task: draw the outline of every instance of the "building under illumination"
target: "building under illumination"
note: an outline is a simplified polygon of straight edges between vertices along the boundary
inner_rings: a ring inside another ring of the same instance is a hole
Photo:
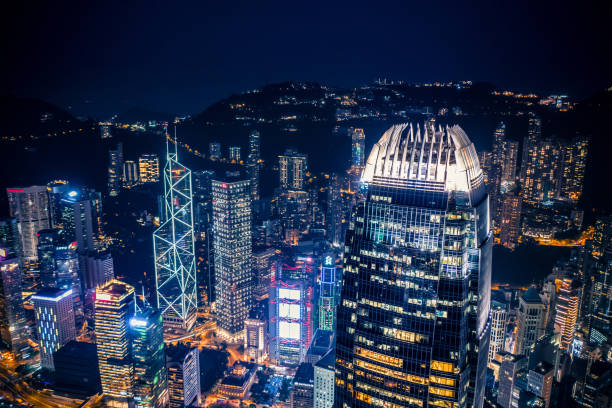
[[[279,156],[279,184],[281,189],[286,190],[303,190],[304,186],[305,174],[307,171],[308,166],[307,155],[299,153],[294,149],[287,149],[283,154]]]
[[[217,142],[214,142],[209,144],[209,157],[212,159],[218,160],[222,157],[221,150],[221,144]]]
[[[218,178],[212,181],[214,240],[214,258],[217,325],[220,333],[224,336],[240,342],[244,333],[244,322],[248,316],[252,301],[254,283],[252,277],[252,247],[251,228],[252,222],[250,181],[240,177],[229,176]]]
[[[139,168],[139,164],[132,160],[126,160],[123,164],[123,173],[122,180],[124,188],[132,188],[139,184],[139,174],[138,170]]]
[[[166,356],[166,365],[168,374],[169,408],[180,408],[194,405],[198,406],[201,401],[199,355],[199,348],[190,348],[181,342],[176,346],[168,346]]]
[[[540,296],[534,287],[531,287],[523,293],[519,299],[519,308],[517,312],[517,333],[515,347],[515,354],[520,355],[526,355],[530,349],[545,333],[546,321],[546,308]]]
[[[54,352],[70,341],[76,339],[75,318],[72,297],[72,289],[45,288],[35,294],[31,298],[33,304],[36,320],[36,327],[40,348],[41,363],[42,367],[50,370],[54,370],[54,363],[53,356]]]
[[[504,350],[506,327],[507,329],[508,308],[506,304],[495,301],[491,301],[491,327],[490,342],[488,356],[488,365],[494,360],[496,354]]]
[[[197,302],[197,289],[193,221],[191,171],[179,162],[175,144],[173,153],[167,146],[167,160],[164,172],[164,192],[161,219],[162,223],[153,235],[154,247],[157,305],[162,314],[164,322],[164,328],[182,331],[190,331],[196,322]]]
[[[322,330],[335,331],[336,319],[337,293],[336,270],[334,257],[330,255],[326,255],[323,259],[321,267],[321,277],[318,296],[317,319],[317,328]]]
[[[260,196],[259,190],[260,164],[261,155],[260,154],[260,133],[254,129],[249,135],[249,147],[247,159],[247,170],[249,174],[251,190],[251,195],[253,200],[259,200]]]
[[[131,359],[131,349],[129,321],[135,312],[134,288],[126,283],[113,279],[98,287],[95,294],[95,324],[97,351],[102,388],[106,406],[116,408],[127,408],[132,400],[134,388],[134,369]]]
[[[8,254],[8,250],[0,247],[0,338],[14,354],[17,359],[21,358],[25,359],[29,358],[30,348],[27,342],[28,336],[27,324],[25,312],[23,305],[21,272],[19,259]]]
[[[229,149],[229,158],[231,162],[239,163],[241,158],[241,148],[238,146],[230,146]]]
[[[116,149],[109,150],[108,180],[108,194],[111,196],[118,196],[120,192],[122,175],[123,175],[123,147],[122,143],[118,143]]]
[[[167,406],[169,397],[165,355],[165,345],[163,339],[163,318],[158,310],[147,307],[134,315],[129,321],[132,360],[134,368],[133,398],[136,408],[162,408]]]
[[[560,349],[567,350],[574,338],[578,317],[581,294],[580,291],[573,287],[573,281],[570,279],[563,279],[561,286],[558,290],[556,301],[556,312],[554,324],[555,331],[561,334],[560,345]]]
[[[490,327],[491,234],[489,224],[489,201],[474,145],[459,126],[436,127],[432,120],[422,126],[405,123],[391,127],[374,146],[368,158],[361,180],[367,187],[367,199],[355,207],[354,216],[346,236],[341,300],[338,308],[336,350],[335,404],[337,408],[359,407],[448,406],[483,406]]]
[[[159,182],[160,172],[159,159],[156,154],[141,154],[138,159],[139,173],[139,178],[141,183],[155,183]]]

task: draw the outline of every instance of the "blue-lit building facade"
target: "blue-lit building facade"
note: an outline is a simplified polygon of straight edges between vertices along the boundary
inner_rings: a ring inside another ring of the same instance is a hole
[[[317,328],[324,330],[334,331],[336,322],[336,309],[337,291],[336,270],[334,257],[330,255],[325,255],[321,267],[321,278],[319,284],[317,319]]]
[[[390,408],[413,407],[481,407],[483,403],[489,335],[490,307],[491,239],[489,224],[489,204],[475,148],[463,130],[457,126],[442,128],[429,121],[423,127],[404,124],[391,127],[372,149],[361,178],[367,189],[367,200],[357,205],[346,237],[341,300],[338,309],[336,356],[335,403],[336,408],[382,406]]]
[[[303,359],[311,342],[313,333],[313,280],[311,267],[305,261],[290,265],[279,261],[274,264],[275,274],[269,290],[269,356],[272,363],[279,366],[290,367],[297,367]]]

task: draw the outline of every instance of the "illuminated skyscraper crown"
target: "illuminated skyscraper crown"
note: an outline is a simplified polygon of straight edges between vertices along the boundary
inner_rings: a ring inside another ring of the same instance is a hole
[[[434,121],[428,121],[421,128],[417,123],[416,128],[410,123],[395,125],[388,129],[374,146],[368,158],[360,181],[364,183],[382,186],[413,188],[441,191],[470,191],[482,184],[482,173],[475,148],[465,132],[458,125],[435,128]]]

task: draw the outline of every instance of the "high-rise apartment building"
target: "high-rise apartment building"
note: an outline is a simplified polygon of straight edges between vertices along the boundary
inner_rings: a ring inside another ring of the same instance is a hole
[[[519,307],[517,313],[517,333],[515,347],[515,354],[520,355],[527,355],[532,346],[537,342],[537,340],[545,334],[546,318],[546,308],[542,300],[535,287],[531,287],[523,293],[519,299]]]
[[[123,164],[122,183],[125,188],[132,188],[139,184],[139,164],[132,160],[125,160]]]
[[[50,370],[55,370],[54,364],[53,355],[57,350],[70,341],[76,339],[75,319],[73,302],[72,297],[72,289],[44,288],[31,297],[34,309],[36,320],[36,329],[40,347],[41,364],[43,368]]]
[[[562,146],[563,152],[563,159],[561,179],[559,194],[559,198],[573,203],[577,203],[582,195],[584,179],[587,161],[589,141],[587,137],[577,137]]]
[[[126,283],[114,279],[97,287],[95,295],[95,325],[97,350],[101,382],[106,406],[115,408],[128,408],[133,396],[134,368],[131,359],[131,348],[129,324],[129,319],[135,314],[134,288]]]
[[[137,408],[165,408],[169,402],[168,386],[165,356],[165,345],[163,339],[163,321],[160,311],[147,307],[137,312],[129,321],[129,325],[131,344],[131,353],[134,370],[133,399]]]
[[[339,408],[379,406],[391,400],[397,406],[483,406],[490,324],[491,235],[489,223],[488,200],[475,148],[463,130],[457,126],[436,129],[432,120],[423,127],[404,124],[391,127],[374,146],[367,161],[361,180],[368,188],[366,201],[356,206],[354,219],[347,232],[342,292],[337,321],[335,406]]]
[[[532,161],[533,157],[532,152],[535,148],[537,144],[541,139],[541,119],[532,113],[530,113],[528,121],[528,133],[523,139],[523,145],[521,165],[520,182],[524,189],[526,182],[528,168],[531,172],[533,165]]]
[[[209,144],[209,157],[212,159],[218,160],[220,159],[222,155],[221,150],[221,144],[217,142],[213,142]]]
[[[249,135],[249,148],[247,160],[247,170],[249,175],[251,190],[251,195],[253,200],[259,200],[260,196],[259,187],[259,181],[261,166],[260,159],[261,161],[260,146],[260,133],[254,129]]]
[[[118,142],[116,149],[109,150],[108,180],[108,192],[110,196],[118,196],[120,192],[122,176],[123,176],[123,144]]]
[[[581,294],[579,290],[573,287],[573,281],[567,278],[563,280],[556,297],[556,311],[554,325],[555,331],[561,334],[560,345],[560,349],[567,350],[574,338],[578,317]]]
[[[279,260],[275,264],[275,277],[270,287],[268,308],[269,312],[270,360],[275,364],[281,366],[296,367],[302,362],[311,342],[313,334],[313,279],[309,266],[305,263],[290,264]]]
[[[331,408],[334,404],[334,377],[335,355],[333,348],[314,365],[314,408]]]
[[[139,175],[139,179],[141,183],[155,183],[159,182],[160,178],[160,172],[159,157],[155,154],[141,154],[138,159]]]
[[[178,408],[187,407],[193,405],[199,405],[201,401],[199,355],[198,348],[190,348],[180,342],[177,346],[168,346],[166,354],[166,365],[168,373],[169,408]]]
[[[506,247],[512,249],[517,245],[520,232],[521,210],[522,201],[519,195],[509,192],[500,196],[501,206],[501,216],[499,225],[500,229],[499,236],[501,245]]]
[[[23,306],[21,273],[19,259],[13,256],[7,256],[8,252],[5,248],[0,248],[0,338],[9,348],[14,354],[16,359],[29,358],[29,346],[27,342],[28,335],[27,324],[24,307]]]
[[[562,164],[562,151],[561,146],[554,138],[541,139],[529,148],[526,159],[527,160],[522,191],[524,201],[530,204],[542,203],[556,199],[561,178]]]
[[[230,161],[236,163],[240,163],[241,157],[241,148],[238,146],[230,146],[229,149],[229,157]]]
[[[318,296],[317,319],[317,328],[324,330],[335,331],[336,322],[337,292],[336,270],[334,257],[331,255],[325,255],[321,267],[321,277]]]
[[[279,184],[281,189],[286,190],[303,190],[304,188],[305,175],[308,168],[307,155],[299,153],[294,149],[287,149],[284,154],[279,156]]]
[[[153,232],[156,282],[157,306],[161,311],[164,321],[164,328],[182,331],[190,331],[196,322],[197,304],[197,289],[193,221],[191,171],[179,162],[175,144],[174,151],[167,150],[167,160],[163,175],[164,179],[164,192],[161,218],[163,223]]]
[[[29,187],[23,187],[7,188],[10,216],[16,219],[19,232],[20,256],[23,261],[35,261],[37,257],[37,233],[41,230],[50,228],[50,218],[49,203],[46,186],[33,186]]]
[[[488,363],[490,364],[495,357],[496,354],[504,350],[505,338],[508,315],[508,308],[506,304],[495,301],[491,301],[491,328],[489,349],[488,356]]]
[[[250,180],[239,177],[224,177],[212,181],[213,207],[215,288],[216,296],[217,326],[223,336],[238,340],[243,338],[244,322],[248,315],[252,302],[253,290],[252,267],[252,248],[251,227],[252,221]]]

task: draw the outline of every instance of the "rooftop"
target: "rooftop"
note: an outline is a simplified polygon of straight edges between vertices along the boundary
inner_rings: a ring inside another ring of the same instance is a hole
[[[525,302],[530,303],[540,303],[542,302],[539,294],[537,290],[533,285],[529,289],[522,294],[522,298]]]

